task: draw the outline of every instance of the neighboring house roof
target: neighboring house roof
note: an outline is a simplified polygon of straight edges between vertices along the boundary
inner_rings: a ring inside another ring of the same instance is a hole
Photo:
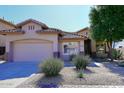
[[[80,29],[80,30],[75,33],[77,33],[87,30],[89,30],[89,27],[84,27],[86,28]]]
[[[46,29],[49,27],[47,25],[43,23],[33,19],[29,19],[27,20],[26,20],[22,22],[17,24],[18,27],[22,26],[28,23],[32,22],[42,26],[45,30]]]
[[[0,18],[0,22],[2,22],[11,26],[16,27],[16,25],[10,22]]]
[[[25,32],[20,29],[10,29],[8,30],[2,30],[1,29],[0,34],[6,35],[4,34],[10,34],[14,33],[19,34],[25,34],[23,33]]]

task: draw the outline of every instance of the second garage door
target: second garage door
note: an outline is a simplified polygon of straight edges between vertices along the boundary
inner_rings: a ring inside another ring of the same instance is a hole
[[[24,42],[19,43],[21,42],[16,42],[15,44],[14,42],[13,50],[14,54],[13,52],[13,60],[16,62],[33,62],[37,61],[35,62],[44,61],[42,60],[46,59],[50,57],[53,57],[52,44],[53,43],[47,43],[33,42],[28,42],[24,43],[26,42],[22,43]]]

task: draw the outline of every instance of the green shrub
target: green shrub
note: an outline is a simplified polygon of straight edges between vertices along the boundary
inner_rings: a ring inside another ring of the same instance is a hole
[[[102,59],[106,59],[107,58],[107,54],[105,53],[97,53],[97,57]]]
[[[82,71],[81,70],[78,74],[78,78],[83,78],[84,76],[84,75]]]
[[[86,67],[90,62],[91,60],[89,56],[79,55],[77,55],[77,56],[73,58],[73,62],[76,67],[77,70],[84,69],[86,69]]]
[[[124,67],[124,62],[121,62],[117,64],[121,67]]]
[[[74,60],[72,59],[77,55],[73,54],[71,55],[70,56],[70,61]]]
[[[63,68],[64,64],[64,62],[59,59],[55,58],[52,58],[48,59],[44,61],[42,61],[44,62],[40,64],[41,71],[44,73],[45,73],[46,76],[54,76],[58,75],[62,68]]]
[[[119,50],[113,49],[112,51],[112,55],[113,59],[120,59],[122,56],[122,52]]]

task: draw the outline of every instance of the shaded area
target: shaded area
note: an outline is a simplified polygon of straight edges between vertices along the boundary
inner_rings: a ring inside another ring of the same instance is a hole
[[[9,63],[0,64],[0,80],[4,80],[8,79],[19,78],[27,77],[34,73],[38,72],[38,64],[40,63],[36,62],[7,62]]]
[[[73,67],[75,65],[70,61],[65,61],[64,63],[64,67]]]
[[[87,68],[81,72],[83,72],[83,74],[91,74],[96,73],[91,70],[92,69]],[[80,71],[75,68],[73,68],[73,71],[77,73],[77,75]]]
[[[56,84],[51,83],[49,84],[40,84],[39,86],[42,88],[58,88],[58,85]]]
[[[93,58],[93,61],[101,63],[104,62],[109,62],[111,61],[106,58],[102,58],[96,57],[97,58]]]
[[[93,71],[89,69],[85,69],[84,72],[86,74],[92,74],[96,72],[93,72]]]
[[[90,67],[100,67],[94,63],[96,62],[92,62],[87,66]]]
[[[38,82],[36,83],[36,87],[41,88],[57,88],[62,84],[60,83],[64,81],[64,80],[61,75],[53,77],[48,77],[44,76],[40,78]]]
[[[76,66],[72,63],[74,62],[67,62],[69,61],[65,62],[64,63],[64,67],[73,67]],[[89,67],[100,67],[96,65],[95,62],[92,61],[88,66]]]
[[[115,63],[104,63],[103,65],[107,68],[108,68],[110,72],[117,74],[123,77],[124,77],[124,67],[121,67],[119,66]]]

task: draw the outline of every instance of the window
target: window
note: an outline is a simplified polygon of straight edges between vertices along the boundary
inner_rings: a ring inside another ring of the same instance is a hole
[[[67,55],[78,54],[79,53],[78,42],[66,42],[65,44],[64,42],[63,49],[63,54]]]
[[[32,30],[34,30],[34,26],[32,26]]]
[[[29,30],[34,30],[35,28],[35,26],[33,25],[31,25],[29,26],[28,27]]]
[[[84,35],[87,36],[88,36],[88,32],[84,32]]]
[[[68,47],[67,45],[64,45],[64,53],[67,53]]]

